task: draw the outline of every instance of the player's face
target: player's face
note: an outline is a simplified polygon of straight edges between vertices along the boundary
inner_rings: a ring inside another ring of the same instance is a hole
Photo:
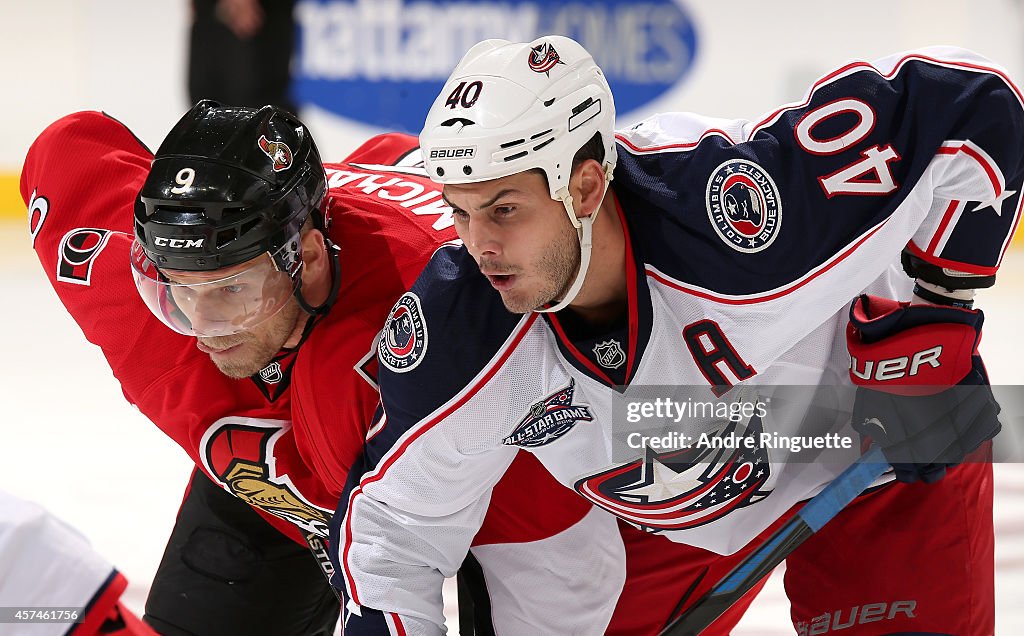
[[[251,328],[220,336],[197,336],[197,347],[208,355],[221,372],[232,378],[245,378],[262,370],[282,348],[292,335],[303,313],[295,299],[289,297],[276,313]],[[246,285],[222,285],[211,281],[232,280],[231,276],[245,269],[249,264],[207,272],[164,271],[164,275],[179,286],[172,288],[172,295],[177,306],[200,332],[216,333],[215,326],[237,312],[238,306],[255,305],[262,301],[262,290],[249,290]],[[248,293],[254,296],[250,299],[241,297]]]
[[[562,203],[551,199],[545,177],[537,171],[529,171],[498,179],[470,184],[447,184],[444,188],[445,200],[452,206],[456,230],[491,285],[498,290],[507,309],[516,313],[526,313],[561,298],[569,287],[579,266],[580,255],[577,234],[566,214]]]

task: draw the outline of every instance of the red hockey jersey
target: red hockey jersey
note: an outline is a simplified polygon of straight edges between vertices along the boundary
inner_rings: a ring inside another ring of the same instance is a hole
[[[32,244],[60,299],[91,342],[101,347],[127,399],[184,449],[214,482],[253,505],[275,526],[299,541],[309,532],[324,536],[351,466],[362,451],[377,407],[375,340],[395,300],[411,285],[438,245],[455,239],[450,213],[437,188],[410,165],[418,156],[415,137],[395,134],[373,137],[340,164],[327,164],[329,236],[340,248],[341,284],[337,302],[294,355],[264,369],[259,379],[233,380],[221,374],[192,338],[172,332],[149,312],[134,287],[129,264],[134,200],[148,173],[153,154],[122,124],[100,112],[84,112],[67,116],[48,127],[31,146],[21,178],[22,195],[28,206]],[[590,507],[576,504],[567,492],[567,502],[541,526],[510,523],[499,514],[491,525],[491,539],[503,540],[512,531],[531,541],[562,525],[576,523]],[[531,463],[517,481],[550,478]],[[524,491],[519,487],[509,487],[508,497]]]
[[[45,130],[28,151],[21,180],[33,246],[56,292],[89,341],[100,346],[127,399],[186,451],[199,468],[223,488],[250,503],[273,525],[299,542],[308,534],[324,537],[352,467],[389,422],[373,420],[378,408],[376,340],[396,299],[411,286],[437,247],[455,239],[450,208],[443,202],[439,188],[421,175],[416,138],[394,134],[373,137],[340,164],[327,164],[330,237],[340,248],[341,284],[337,302],[296,353],[264,368],[259,377],[235,381],[221,374],[193,338],[173,332],[151,314],[135,289],[130,266],[134,201],[149,171],[152,154],[124,125],[100,112],[83,112],[64,117]],[[629,585],[622,544],[592,545],[585,538],[617,531],[614,519],[558,484],[530,453],[522,452],[495,487],[472,546],[487,579],[495,627],[506,633],[585,633],[609,630],[636,634],[634,623],[664,620],[635,610],[640,602],[650,606],[650,576]],[[659,554],[667,542],[627,541]],[[670,608],[682,592],[668,586],[666,600]],[[451,576],[461,563],[461,555],[444,569]]]

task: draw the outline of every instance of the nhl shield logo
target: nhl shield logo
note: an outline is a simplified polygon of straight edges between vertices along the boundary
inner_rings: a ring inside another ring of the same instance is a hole
[[[420,364],[427,349],[428,339],[426,326],[418,296],[412,292],[407,292],[399,300],[393,308],[387,320],[378,344],[378,360],[393,372],[402,373],[410,371]]]
[[[269,364],[260,371],[259,374],[260,378],[265,382],[269,384],[275,384],[280,382],[283,378],[283,374],[281,366],[279,362],[275,361]]]
[[[529,448],[546,445],[566,434],[578,421],[592,421],[593,417],[588,405],[584,404],[572,405],[575,387],[574,380],[571,380],[569,385],[560,389],[530,407],[528,414],[521,420],[511,434],[503,439],[503,444]]]
[[[258,141],[259,148],[273,161],[273,171],[278,172],[289,168],[292,164],[293,155],[291,150],[284,142],[271,142],[265,136],[261,135]]]
[[[770,246],[777,238],[781,224],[781,201],[779,189],[769,174],[757,164],[749,160],[735,159],[723,163],[716,168],[709,179],[706,192],[706,206],[712,226],[723,241],[737,251],[748,253],[760,252]]]
[[[602,366],[609,369],[618,369],[626,360],[626,356],[620,343],[616,340],[609,340],[595,344],[593,349],[597,362]]]

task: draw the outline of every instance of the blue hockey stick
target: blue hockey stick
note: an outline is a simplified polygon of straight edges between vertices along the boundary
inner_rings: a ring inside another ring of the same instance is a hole
[[[819,530],[860,494],[889,467],[880,449],[873,444],[870,450],[838,476],[823,490],[805,505],[763,544],[699,599],[685,612],[670,622],[661,632],[659,636],[697,636],[815,532]]]

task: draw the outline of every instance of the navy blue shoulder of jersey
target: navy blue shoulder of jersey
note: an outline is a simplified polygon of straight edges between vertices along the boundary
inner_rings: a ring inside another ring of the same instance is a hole
[[[821,81],[805,104],[780,110],[754,127],[749,139],[733,139],[734,134],[710,128],[694,135],[692,122],[679,128],[690,138],[672,142],[670,121],[653,118],[619,135],[618,163],[613,184],[646,262],[672,278],[726,295],[758,294],[789,284],[833,258],[895,212],[936,156],[965,141],[987,155],[1005,178],[1006,192],[1021,189],[1024,119],[1019,93],[1001,74],[968,64],[941,63],[926,57],[909,56],[886,74],[868,65],[854,66]],[[942,259],[982,268],[997,266],[1006,240],[1014,225],[1019,193],[1013,193],[1002,206],[1002,214],[972,214],[956,225]],[[647,135],[644,125],[658,132]]]
[[[435,253],[410,291],[401,297],[392,310],[382,332],[378,349],[380,391],[387,419],[385,427],[367,447],[369,464],[374,465],[404,432],[421,421],[466,388],[496,355],[524,317],[510,312],[505,308],[500,295],[480,272],[474,260],[463,246],[445,246]]]

